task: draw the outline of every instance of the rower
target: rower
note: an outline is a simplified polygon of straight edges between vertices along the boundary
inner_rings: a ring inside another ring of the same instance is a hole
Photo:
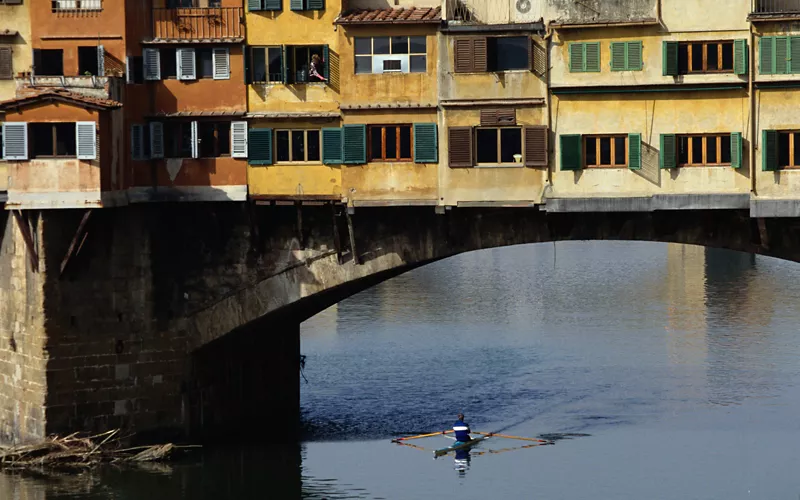
[[[466,443],[471,441],[470,433],[470,429],[468,425],[464,421],[464,416],[461,412],[457,416],[458,420],[453,426],[453,431],[455,432],[455,436],[457,443]]]

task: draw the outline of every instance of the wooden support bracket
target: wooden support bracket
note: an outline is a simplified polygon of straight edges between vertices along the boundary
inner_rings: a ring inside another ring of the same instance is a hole
[[[301,249],[305,249],[306,245],[303,228],[302,206],[301,203],[297,202],[296,204],[297,224],[297,235],[299,244]]]
[[[333,225],[333,231],[334,247],[336,251],[338,264],[341,265],[342,263],[342,255],[341,240],[338,222],[337,209],[336,204],[331,204],[332,221]]]
[[[12,211],[25,243],[32,271],[38,274],[39,268],[39,262],[38,251],[32,235],[27,215],[23,215],[23,212],[19,210]]]
[[[350,247],[352,258],[352,262],[357,265],[361,264],[356,247],[354,228],[352,216],[349,209],[345,211],[346,215],[349,236],[350,242]]]
[[[59,276],[62,276],[67,266],[73,257],[78,255],[84,244],[88,235],[87,224],[93,210],[94,209],[87,209],[82,218],[64,257],[61,263]]]

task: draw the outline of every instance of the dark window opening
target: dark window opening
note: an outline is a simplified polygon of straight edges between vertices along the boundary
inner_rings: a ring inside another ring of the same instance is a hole
[[[684,136],[680,136],[678,139],[678,164],[683,165],[689,163],[689,137]]]
[[[731,43],[727,44],[722,44],[721,52],[722,58],[722,69],[727,70],[733,71],[734,67],[734,45]]]
[[[587,165],[597,165],[597,142],[599,139],[592,137],[587,137],[585,140],[586,158],[585,160]]]
[[[734,41],[724,41],[722,42],[687,42],[679,44],[678,55],[678,74],[697,73],[728,73],[733,72],[734,46]]]
[[[292,53],[292,64],[294,72],[294,81],[300,83],[312,81],[323,81],[324,70],[322,58],[323,52],[323,46],[294,46]],[[314,62],[313,66],[314,70],[312,72],[312,58]]]
[[[160,61],[161,79],[173,79],[177,78],[176,51],[174,47],[165,47],[160,49]]]
[[[515,156],[521,157],[522,149],[522,130],[519,128],[500,128],[500,140],[501,152],[500,163],[517,163]]]
[[[73,157],[77,155],[76,142],[76,134],[75,123],[29,123],[29,139],[31,143],[32,158],[41,157]]]
[[[614,137],[615,147],[615,151],[614,164],[620,165],[627,163],[626,158],[625,137]]]
[[[478,128],[476,131],[476,154],[478,164],[512,164],[521,162],[522,144],[522,130],[517,127],[503,127],[499,128]]]
[[[36,49],[34,52],[34,71],[36,75],[53,76],[64,76],[63,67],[63,49]]]
[[[165,154],[165,158],[192,158],[191,129],[191,122],[165,122],[163,126]]]
[[[678,155],[677,160],[679,166],[727,165],[731,163],[731,141],[730,134],[714,134],[712,135],[683,135],[677,137],[677,151]]]
[[[370,151],[369,158],[374,161],[411,161],[413,153],[410,125],[392,125],[388,126],[369,126],[369,137]]]
[[[90,76],[88,75],[98,76],[99,67],[98,66],[98,47],[78,47],[78,75],[81,76]]]
[[[606,135],[604,136],[585,136],[583,140],[584,144],[584,160],[586,168],[597,167],[612,167],[619,168],[627,166],[628,153],[627,148],[627,135]]]
[[[720,141],[720,154],[722,164],[731,164],[731,136],[727,134],[721,136]]]
[[[491,72],[528,69],[529,65],[529,52],[530,46],[529,37],[489,37],[487,40],[487,70]]]
[[[251,61],[252,68],[251,81],[254,82],[267,82],[267,72],[266,55],[267,49],[258,47],[256,47],[251,50],[252,63]]]
[[[230,122],[197,122],[198,153],[200,158],[213,158],[230,155]]]
[[[703,164],[703,152],[702,148],[703,144],[703,137],[692,137],[691,140],[692,151],[691,154],[691,163],[696,164]]]
[[[129,60],[130,65],[129,72],[131,76],[131,82],[138,84],[144,83],[143,56],[133,56]]]
[[[307,161],[313,161],[317,162],[320,161],[321,153],[320,132],[316,130],[307,130],[306,133],[306,141]]]
[[[778,165],[782,167],[788,167],[795,166],[793,161],[791,144],[793,140],[794,133],[778,133]]]
[[[321,149],[319,130],[310,130],[296,129],[294,130],[280,130],[276,131],[276,162],[319,162]]]
[[[213,61],[212,48],[197,48],[195,51],[197,78],[200,79],[209,79],[213,78],[214,66]]]

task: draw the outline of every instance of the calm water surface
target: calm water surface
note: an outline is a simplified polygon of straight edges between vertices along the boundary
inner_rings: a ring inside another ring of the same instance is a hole
[[[105,498],[122,499],[315,498],[414,499],[418,498],[671,499],[800,499],[800,330],[800,264],[724,251],[653,243],[574,242],[523,246],[470,253],[416,270],[353,297],[307,321],[302,327],[302,352],[308,356],[301,396],[307,440],[291,448],[244,446],[209,450],[187,461],[140,470],[104,470],[79,478],[0,477],[0,498]],[[415,441],[425,451],[389,443],[391,436],[446,429],[462,410],[473,429],[555,439],[555,445],[513,449],[528,443],[498,439],[474,450],[467,466],[450,456],[433,460],[431,450],[451,443],[442,437]]]

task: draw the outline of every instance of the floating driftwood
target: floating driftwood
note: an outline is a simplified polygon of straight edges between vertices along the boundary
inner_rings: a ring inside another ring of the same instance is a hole
[[[199,446],[177,446],[171,443],[131,448],[122,448],[120,433],[119,429],[92,436],[82,437],[77,433],[64,437],[52,436],[40,443],[4,448],[0,447],[0,470],[7,470],[37,468],[72,469],[86,469],[102,464],[137,463],[168,460],[177,449],[194,448]]]

